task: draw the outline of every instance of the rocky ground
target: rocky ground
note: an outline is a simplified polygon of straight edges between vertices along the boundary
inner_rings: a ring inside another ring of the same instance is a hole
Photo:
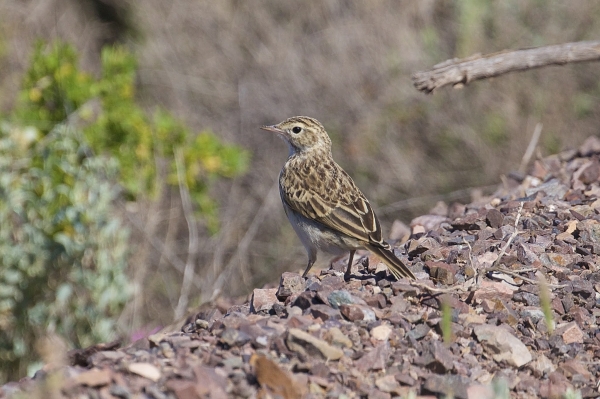
[[[600,140],[591,137],[578,149],[535,161],[528,175],[509,175],[494,195],[468,205],[437,206],[431,213],[413,220],[410,227],[396,223],[393,235],[402,242],[396,252],[414,271],[418,281],[394,281],[377,258],[361,253],[348,282],[342,277],[346,259],[335,261],[330,269],[304,279],[297,273],[284,273],[277,288],[255,289],[250,301],[239,303],[223,300],[202,309],[176,332],[162,332],[123,348],[109,344],[70,353],[70,365],[48,365],[34,377],[0,387],[0,398],[53,396],[59,398],[135,398],[178,399],[246,397],[317,398],[455,397],[460,398],[553,398],[565,395],[599,398],[600,354]]]

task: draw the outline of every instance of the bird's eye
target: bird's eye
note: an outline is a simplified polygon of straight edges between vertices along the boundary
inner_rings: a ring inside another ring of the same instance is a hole
[[[300,133],[302,130],[302,128],[300,127],[296,126],[292,128],[292,132],[296,134]]]

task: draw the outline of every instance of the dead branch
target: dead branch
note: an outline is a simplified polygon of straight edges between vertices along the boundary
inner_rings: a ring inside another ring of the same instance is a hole
[[[465,59],[452,59],[436,65],[431,70],[415,72],[412,77],[414,85],[417,89],[426,93],[431,93],[435,90],[447,85],[452,85],[456,87],[461,87],[473,81],[494,77],[511,72],[538,68],[550,65],[563,65],[569,63],[595,61],[600,60],[600,41],[585,41],[510,51],[506,50],[498,53],[483,55],[477,54]]]

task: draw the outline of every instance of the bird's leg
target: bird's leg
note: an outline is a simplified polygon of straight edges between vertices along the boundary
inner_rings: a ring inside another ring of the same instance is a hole
[[[310,259],[310,257],[306,268],[302,276],[304,279],[312,267],[315,262],[316,259]]]
[[[347,278],[350,276],[351,272],[351,268],[353,263],[353,259],[355,252],[355,250],[351,250],[350,253],[348,262],[347,269],[344,276]]]

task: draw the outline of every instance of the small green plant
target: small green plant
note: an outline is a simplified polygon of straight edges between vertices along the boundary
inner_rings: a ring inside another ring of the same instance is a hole
[[[132,292],[125,274],[128,232],[111,213],[112,204],[118,193],[114,180],[117,170],[117,161],[109,157],[88,157],[89,150],[84,143],[80,133],[63,125],[58,126],[41,139],[35,129],[17,127],[3,123],[0,128],[0,255],[0,380],[15,378],[23,375],[28,365],[36,359],[33,348],[36,341],[47,333],[60,334],[75,346],[82,347],[115,338],[115,320]]]
[[[126,195],[132,200],[141,195],[151,195],[156,191],[157,159],[168,161],[168,183],[177,185],[174,152],[179,148],[183,153],[188,188],[199,215],[204,218],[210,231],[214,232],[218,229],[217,206],[209,194],[210,185],[218,178],[229,178],[239,175],[247,169],[249,154],[237,146],[224,143],[212,132],[208,130],[195,134],[164,110],[158,110],[150,117],[135,101],[135,81],[137,64],[134,56],[121,46],[105,47],[101,53],[102,69],[101,76],[97,79],[78,69],[76,52],[70,45],[58,42],[49,45],[40,42],[36,45],[30,67],[25,76],[18,106],[14,112],[13,118],[19,125],[32,126],[44,137],[57,123],[64,123],[68,117],[77,111],[84,119],[89,118],[83,131],[85,140],[94,154],[109,154],[118,161],[118,180],[126,190]],[[101,108],[96,116],[85,106],[93,100],[99,100]]]
[[[115,321],[132,291],[125,273],[127,261],[128,233],[113,212],[114,200],[125,197],[131,200],[150,197],[157,191],[157,180],[177,185],[174,152],[182,154],[186,183],[199,215],[212,233],[218,229],[217,206],[208,191],[215,179],[233,177],[244,172],[248,163],[248,153],[238,147],[224,143],[210,130],[195,135],[167,112],[159,110],[149,117],[135,102],[136,60],[124,47],[108,47],[101,50],[102,69],[99,79],[79,70],[76,52],[70,45],[58,42],[49,45],[39,41],[34,50],[30,67],[25,76],[17,104],[8,122],[0,119],[0,287],[0,381],[21,377],[36,358],[32,349],[37,338],[50,333],[62,336],[71,346],[82,347],[115,338]],[[158,179],[157,164],[166,165],[165,179]]]
[[[539,280],[540,303],[544,317],[545,323],[547,327],[549,335],[553,334],[554,328],[554,322],[551,305],[550,292],[546,281],[543,275],[540,275]]]
[[[446,301],[441,301],[441,320],[440,324],[442,332],[443,342],[444,340],[445,345],[449,346],[452,342],[453,337],[452,330],[452,310]]]

